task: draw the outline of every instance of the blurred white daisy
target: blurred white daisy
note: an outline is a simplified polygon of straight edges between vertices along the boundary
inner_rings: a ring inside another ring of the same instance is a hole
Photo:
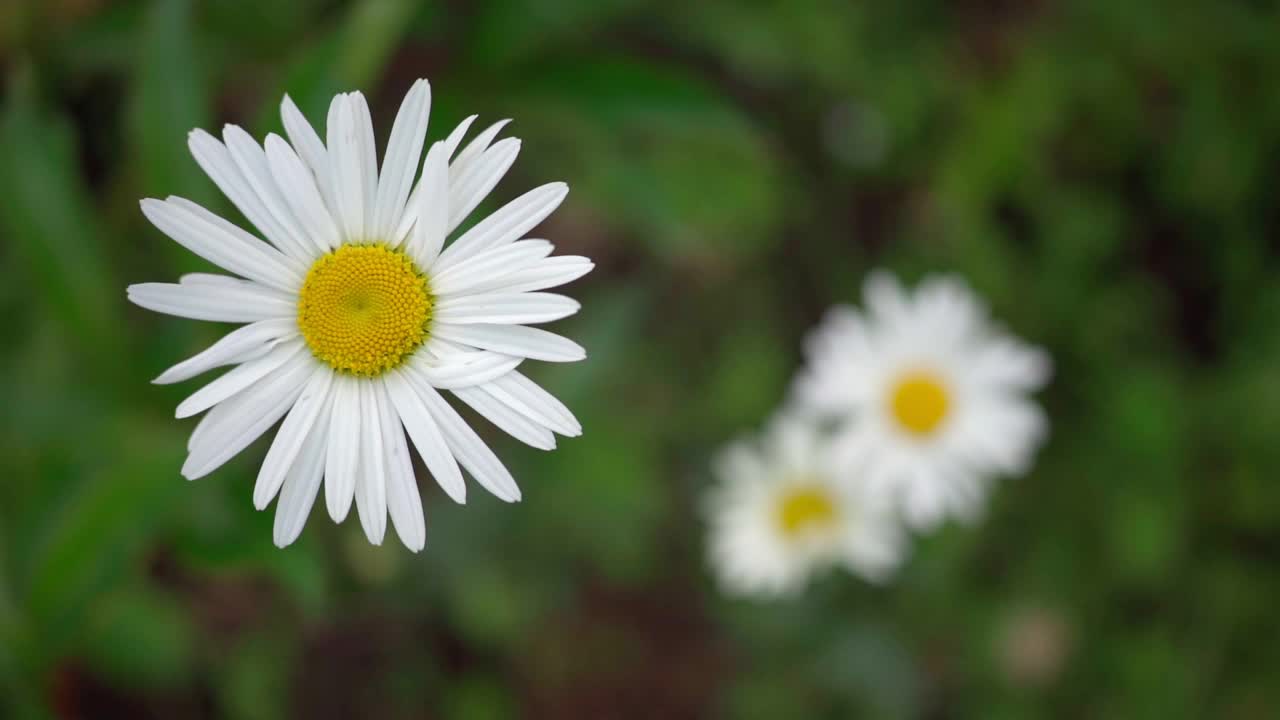
[[[843,456],[865,475],[874,492],[890,495],[913,527],[930,528],[948,515],[971,520],[980,509],[989,483],[994,476],[1024,474],[1047,431],[1045,414],[1027,395],[1047,383],[1051,364],[1047,354],[1000,331],[988,318],[986,308],[960,280],[947,277],[927,278],[914,293],[907,293],[891,275],[879,273],[869,276],[864,291],[867,313],[837,306],[807,340],[807,365],[796,382],[797,405],[840,423],[839,437]]]
[[[486,196],[514,162],[521,144],[514,138],[494,141],[505,122],[494,124],[458,151],[474,115],[428,149],[417,186],[431,99],[429,84],[419,79],[408,93],[397,116],[379,169],[369,109],[360,92],[337,95],[330,105],[324,143],[287,95],[281,107],[288,140],[269,134],[263,147],[238,126],[226,125],[221,141],[198,129],[190,134],[189,147],[201,167],[268,242],[182,197],[142,200],[142,211],[153,224],[176,242],[234,275],[192,274],[175,283],[146,283],[129,286],[128,299],[150,310],[200,320],[243,324],[208,349],[164,372],[155,382],[176,383],[220,366],[236,366],[179,404],[178,418],[206,412],[192,434],[182,474],[191,480],[211,473],[284,418],[259,471],[253,497],[260,510],[279,494],[273,540],[282,547],[297,539],[324,480],[326,506],[336,522],[345,518],[353,501],[370,542],[382,543],[388,514],[403,543],[414,552],[425,546],[425,524],[404,430],[440,486],[458,503],[466,498],[460,466],[497,497],[516,502],[521,492],[501,462],[438,391],[447,390],[512,436],[540,449],[555,447],[553,434],[580,435],[580,426],[562,403],[514,369],[526,358],[558,362],[583,360],[584,349],[568,339],[530,326],[575,314],[580,305],[570,298],[540,291],[572,281],[593,268],[585,257],[550,257],[551,243],[522,237],[556,209],[568,191],[563,182],[543,185],[508,203],[445,246],[446,239]]]
[[[906,546],[896,520],[887,504],[865,491],[865,485],[843,473],[830,443],[813,423],[794,418],[776,417],[760,442],[740,440],[727,447],[715,465],[718,484],[709,494],[707,508],[710,526],[709,558],[726,591],[748,594],[780,594],[800,590],[815,572],[841,565],[870,581],[885,581],[899,563]]]

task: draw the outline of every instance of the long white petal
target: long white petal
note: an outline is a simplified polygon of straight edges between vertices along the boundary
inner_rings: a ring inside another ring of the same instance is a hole
[[[476,136],[457,156],[452,162],[451,171],[451,181],[455,180],[463,174],[468,172],[490,146],[494,139],[505,126],[510,123],[510,119],[503,119],[491,125]],[[462,137],[458,130],[466,131],[461,123],[449,139],[451,157],[454,149],[460,142]],[[468,127],[475,116],[471,117],[465,123]]]
[[[424,182],[420,179],[410,196],[405,208],[405,212],[391,239],[392,244],[397,244],[407,237],[417,220],[421,194],[423,190]],[[446,165],[453,155],[465,134],[477,116],[473,115],[461,121],[444,141]]]
[[[288,298],[279,293],[247,281],[238,281],[244,284],[239,288],[214,286],[160,283],[146,283],[130,285],[127,290],[128,300],[140,306],[157,312],[199,320],[244,323],[291,317],[297,310]]]
[[[398,370],[385,375],[388,394],[403,425],[424,463],[442,489],[457,503],[465,503],[466,490],[461,471],[440,430],[412,384]]]
[[[545,258],[535,265],[519,270],[509,275],[486,281],[468,289],[472,292],[499,290],[506,292],[528,292],[558,287],[573,281],[589,273],[594,267],[594,263],[585,257],[577,256],[556,256]]]
[[[410,374],[420,398],[438,425],[448,445],[459,463],[484,487],[500,499],[509,502],[519,501],[521,493],[510,473],[496,456],[439,393],[424,382],[414,380]]]
[[[402,218],[405,202],[412,188],[427,130],[431,103],[430,85],[425,79],[416,81],[406,96],[396,117],[384,154],[381,172],[378,182],[373,221],[373,237],[388,239]]]
[[[456,363],[469,363],[475,359],[474,353],[486,353],[490,351],[481,350],[441,338],[437,333],[431,332],[419,353],[414,356],[431,365],[450,365]]]
[[[379,404],[381,412],[380,420],[383,430],[384,445],[383,449],[386,471],[386,497],[387,509],[394,527],[403,544],[414,553],[425,548],[425,517],[404,433],[396,410],[388,399],[389,387],[385,384],[378,390],[383,397]]]
[[[423,166],[423,176],[420,185],[422,189],[416,209],[417,222],[414,226],[408,254],[417,261],[420,267],[428,270],[432,267],[442,248],[447,233],[448,189],[446,148],[442,143],[435,143],[429,150]]]
[[[282,228],[291,247],[287,253],[294,257],[303,258],[311,255],[312,245],[308,242],[305,231],[272,178],[267,158],[263,149],[248,133],[238,126],[228,124],[224,127],[223,136],[224,142],[241,174],[247,181],[278,226]]]
[[[586,358],[585,350],[574,341],[541,329],[517,325],[455,325],[436,322],[431,331],[443,339],[504,354],[551,362],[574,362]]]
[[[471,115],[459,122],[446,138],[444,142],[447,149],[447,156],[451,159],[454,155],[473,122],[478,118],[478,115]]]
[[[296,246],[291,240],[286,229],[275,220],[249,182],[244,176],[233,159],[230,151],[219,140],[203,130],[194,130],[189,134],[188,145],[198,164],[249,221],[277,248],[286,253],[292,253]],[[305,259],[297,256],[297,260]]]
[[[280,342],[298,335],[296,320],[282,318],[255,322],[230,332],[205,350],[171,367],[152,381],[156,384],[171,384],[186,380],[223,365],[245,362],[260,357]]]
[[[573,437],[581,435],[582,431],[581,425],[571,411],[556,397],[519,372],[511,372],[486,385],[486,389],[497,398],[528,417],[562,435]]]
[[[549,430],[501,402],[488,392],[484,385],[452,390],[454,395],[502,430],[518,440],[538,449],[547,450],[555,449],[556,443],[553,435]]]
[[[369,540],[373,545],[380,545],[385,535],[387,517],[386,498],[386,470],[383,449],[383,429],[380,420],[381,385],[372,382],[358,381],[356,385],[360,399],[361,434],[360,441],[360,465],[357,475],[355,499],[359,518]]]
[[[339,94],[333,100],[330,109],[328,127],[328,146],[331,182],[333,186],[338,213],[336,219],[344,234],[344,240],[349,242],[364,239],[364,198],[362,161],[354,111],[347,95]]]
[[[263,509],[274,499],[321,411],[328,404],[328,396],[334,373],[329,367],[320,366],[315,368],[304,389],[285,418],[259,470],[253,496],[254,505],[259,510]]]
[[[361,186],[363,193],[362,206],[364,210],[363,219],[363,239],[375,239],[374,214],[378,177],[376,146],[372,119],[366,99],[361,92],[355,91],[348,94],[348,99],[352,114],[354,131],[359,155],[358,165],[361,169]]]
[[[549,293],[490,293],[486,294],[468,295],[439,300],[433,309],[433,316],[437,322],[456,324],[534,324],[554,321],[573,315],[580,309],[580,303],[566,296]]]
[[[359,464],[361,423],[359,396],[355,380],[340,376],[335,378],[333,393],[334,398],[326,458],[325,481],[326,504],[329,514],[335,522],[341,522],[347,515],[354,497]]]
[[[185,478],[193,480],[212,472],[236,455],[260,436],[286,413],[303,389],[307,375],[314,369],[314,360],[301,353],[243,393],[215,407],[207,417],[208,424],[195,439],[181,473]]]
[[[568,186],[560,181],[538,187],[513,200],[467,231],[442,253],[440,262],[459,262],[485,250],[515,241],[541,222],[557,208],[568,193]]]
[[[176,418],[186,418],[202,412],[224,401],[252,385],[285,363],[303,348],[303,342],[292,342],[278,346],[264,356],[241,364],[202,387],[177,406],[175,413]]]
[[[192,431],[188,439],[187,446],[188,453],[200,443],[203,436],[206,436],[210,427],[216,424],[211,418],[216,419],[219,414],[219,406],[215,408],[201,417]],[[224,404],[227,405],[233,405],[232,401]]]
[[[284,292],[263,286],[253,281],[216,273],[187,273],[179,277],[179,284],[185,287],[200,288],[223,289],[234,291],[245,289],[255,289],[273,298],[283,298],[292,303],[295,294],[291,292]]]
[[[435,296],[441,298],[466,293],[479,286],[497,283],[528,268],[535,266],[553,251],[552,243],[544,240],[520,240],[512,244],[487,250],[461,262],[454,262],[442,267],[438,264],[431,268],[430,287]]]
[[[336,211],[332,186],[330,181],[328,153],[322,140],[290,97],[286,94],[281,105],[281,114],[283,125],[290,142],[309,169],[321,195],[331,213]]]
[[[182,274],[179,278],[179,284],[186,286],[200,285],[235,289],[243,286],[247,281],[243,279],[217,273],[194,272]]]
[[[186,213],[188,218],[193,218],[203,223],[202,228],[203,232],[215,231],[211,238],[225,245],[225,251],[236,255],[240,264],[259,268],[260,273],[270,272],[274,276],[279,275],[274,282],[262,281],[266,284],[290,291],[296,290],[310,263],[310,257],[300,258],[278,250],[221,216],[188,199],[177,196],[168,196],[164,203]],[[243,275],[251,279],[256,279],[250,275]]]
[[[888,327],[901,326],[902,321],[912,312],[913,300],[906,292],[896,277],[887,271],[876,271],[869,274],[864,282],[864,293],[865,303],[872,318]]]
[[[521,140],[514,138],[506,138],[485,151],[479,159],[455,175],[451,173],[450,181],[449,218],[448,231],[456,229],[506,174],[518,156],[521,146]]]
[[[273,180],[287,201],[304,229],[309,250],[314,253],[324,253],[338,246],[341,240],[341,234],[317,185],[315,177],[286,141],[277,135],[271,134],[266,137],[266,154]]]
[[[431,385],[439,389],[455,389],[489,382],[510,372],[522,362],[522,358],[485,351],[465,353],[438,364],[434,364],[416,359],[410,361],[409,367],[420,375]]]
[[[310,513],[322,482],[325,467],[326,445],[329,429],[332,404],[332,391],[318,418],[311,428],[297,458],[292,465],[284,481],[276,511],[273,529],[273,541],[277,547],[283,548],[295,541],[300,534]]]
[[[296,260],[287,257],[241,229],[196,204],[181,198],[172,197],[167,200],[143,199],[140,204],[143,214],[162,232],[195,254],[235,274],[280,290],[291,291],[299,287],[304,276],[303,266]]]

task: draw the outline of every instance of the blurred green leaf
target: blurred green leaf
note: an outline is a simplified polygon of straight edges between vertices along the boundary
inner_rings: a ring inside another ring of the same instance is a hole
[[[341,42],[335,66],[335,78],[340,85],[351,88],[369,87],[384,67],[406,29],[415,4],[410,0],[362,0],[354,4],[342,27]]]
[[[131,111],[132,146],[138,159],[142,193],[151,197],[182,196],[209,207],[215,198],[214,187],[187,151],[187,135],[192,129],[200,128],[214,132],[209,104],[212,94],[205,65],[206,55],[201,53],[190,0],[154,0],[147,13],[134,72],[136,76]],[[165,243],[177,255],[190,256],[187,252],[175,244]]]
[[[72,128],[64,117],[40,107],[34,95],[33,78],[20,69],[0,111],[0,152],[6,159],[0,166],[0,223],[25,271],[9,275],[11,281],[27,284],[27,292],[42,306],[48,307],[81,349],[98,357],[97,367],[108,371],[120,358],[120,310],[125,290],[115,285],[104,255],[104,234],[93,218],[94,207],[80,176]]]
[[[129,586],[103,595],[93,609],[90,626],[85,634],[83,648],[94,668],[113,681],[129,686],[172,688],[188,681],[193,668],[197,637],[186,608],[172,598],[148,586]]]
[[[598,0],[594,2],[582,2],[575,0],[485,0],[476,4],[479,8],[466,49],[470,61],[482,67],[507,65],[546,50],[556,50],[581,38],[625,14],[629,10],[642,3],[637,0]]]
[[[761,133],[740,109],[700,78],[660,65],[616,58],[584,57],[537,66],[505,100],[522,109],[520,124],[545,141],[525,151],[539,159],[556,157],[562,173],[574,179],[575,196],[610,212],[613,222],[628,228],[654,253],[671,260],[750,257],[771,248],[786,197],[780,169]]]
[[[121,573],[138,561],[152,530],[164,519],[158,515],[168,504],[168,499],[183,487],[176,468],[180,467],[181,439],[140,420],[117,422],[112,440],[99,451],[98,467],[80,474],[80,481],[72,486],[44,531],[45,536],[31,562],[32,574],[27,582],[26,601],[32,621],[42,628],[43,640],[52,651],[76,636],[81,626],[87,598],[121,580]]]
[[[288,646],[275,633],[267,633],[242,641],[234,650],[225,669],[219,689],[220,700],[226,717],[236,720],[268,720],[284,716],[288,697],[287,685],[293,665]],[[355,688],[347,688],[354,692]]]
[[[360,89],[368,96],[372,94],[374,80],[381,75],[408,26],[416,5],[408,0],[360,0],[347,9],[343,21],[319,37],[309,39],[291,58],[282,75],[282,87],[268,97],[259,113],[257,126],[276,129],[280,127],[278,104],[283,95],[289,94],[323,139],[328,107],[333,95]],[[384,120],[375,120],[375,131],[385,136],[390,126],[382,127]]]

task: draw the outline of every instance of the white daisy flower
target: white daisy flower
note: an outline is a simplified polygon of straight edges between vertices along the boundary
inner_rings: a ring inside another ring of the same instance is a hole
[[[800,590],[814,573],[840,564],[866,579],[882,583],[898,565],[907,546],[891,509],[842,469],[831,444],[814,423],[793,417],[775,418],[759,444],[739,439],[725,450],[714,466],[719,483],[709,495],[707,508],[710,521],[709,558],[726,591],[743,594],[781,594]]]
[[[554,433],[576,437],[582,429],[564,405],[515,369],[526,358],[557,362],[582,360],[585,350],[567,338],[528,326],[572,316],[580,305],[566,296],[542,292],[585,275],[593,263],[579,256],[548,257],[554,248],[544,239],[522,239],[560,204],[568,191],[564,183],[549,183],[516,198],[447,244],[446,239],[487,195],[517,158],[519,139],[494,140],[506,121],[491,126],[458,151],[474,115],[429,149],[414,187],[424,146],[431,98],[429,83],[420,79],[407,94],[393,125],[379,170],[369,109],[360,92],[337,95],[330,106],[324,143],[287,95],[281,109],[288,140],[273,134],[261,146],[239,127],[226,125],[221,141],[199,129],[190,134],[189,147],[201,167],[268,242],[184,198],[142,200],[144,216],[173,240],[234,275],[191,274],[174,283],[143,283],[128,287],[129,300],[150,310],[194,319],[244,324],[204,351],[161,374],[155,383],[176,383],[221,366],[236,366],[178,405],[178,418],[205,413],[190,439],[183,475],[194,480],[217,469],[283,418],[258,475],[252,500],[262,510],[279,494],[273,540],[283,547],[298,537],[323,482],[328,513],[340,523],[354,502],[369,541],[381,544],[388,514],[404,545],[416,552],[425,546],[425,523],[404,432],[444,491],[460,504],[467,494],[459,465],[499,499],[517,502],[521,491],[501,462],[438,391],[447,390],[507,433],[541,450],[555,447]]]
[[[988,318],[986,309],[962,281],[944,276],[926,279],[914,294],[908,294],[891,275],[877,272],[869,277],[865,287],[866,315],[847,307],[835,308],[807,340],[808,365],[797,378],[796,395],[798,406],[843,423],[840,438],[843,455],[857,466],[877,493],[889,493],[912,526],[929,528],[948,516],[974,519],[993,476],[1022,474],[1027,471],[1048,427],[1045,415],[1026,395],[1046,384],[1051,372],[1048,355],[1000,331]]]

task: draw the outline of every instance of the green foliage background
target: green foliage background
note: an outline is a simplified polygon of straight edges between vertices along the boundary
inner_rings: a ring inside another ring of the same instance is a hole
[[[836,0],[479,0],[475,1],[9,0],[0,4],[0,657],[0,717],[577,717],[1270,718],[1280,710],[1280,237],[1275,197],[1280,178],[1280,14],[1271,3],[1089,0],[840,2]],[[588,362],[533,372],[576,410],[587,432],[547,455],[485,430],[523,486],[526,501],[509,507],[478,492],[456,507],[426,480],[428,551],[368,547],[354,520],[337,528],[317,510],[299,543],[282,552],[271,545],[271,514],[252,510],[250,489],[262,442],[214,476],[189,484],[177,475],[192,422],[172,420],[172,407],[197,385],[150,386],[158,372],[214,340],[221,328],[149,314],[124,303],[126,283],[173,278],[203,265],[144,222],[138,198],[181,194],[236,217],[185,151],[187,130],[235,121],[259,136],[278,129],[277,102],[287,90],[317,124],[332,92],[361,87],[370,97],[382,141],[404,90],[420,75],[434,83],[433,138],[467,114],[512,118],[525,150],[495,201],[556,178],[574,189],[545,232],[564,252],[591,255],[599,269],[572,289],[585,311],[558,328],[587,345]],[[799,599],[767,603],[721,598],[705,570],[697,502],[708,482],[707,457],[731,436],[758,427],[784,395],[804,333],[834,301],[856,301],[866,271],[885,265],[912,279],[939,270],[964,274],[1014,332],[1052,351],[1057,377],[1042,398],[1053,420],[1052,438],[1031,475],[999,485],[984,523],[923,537],[896,583],[884,590],[832,575]]]

